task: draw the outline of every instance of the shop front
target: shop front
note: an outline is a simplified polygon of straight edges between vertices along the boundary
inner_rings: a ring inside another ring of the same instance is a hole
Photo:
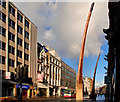
[[[47,86],[42,83],[37,83],[38,95],[39,96],[47,96],[47,94],[48,86]]]
[[[26,97],[26,99],[28,95],[29,85],[22,85],[22,97]],[[17,90],[17,97],[19,97],[20,93],[20,85],[17,84],[16,86]]]

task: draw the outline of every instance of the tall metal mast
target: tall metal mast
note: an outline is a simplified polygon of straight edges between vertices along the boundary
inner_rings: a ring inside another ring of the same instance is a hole
[[[77,80],[76,85],[76,100],[83,100],[83,90],[82,77],[83,61],[84,55],[84,53],[85,43],[87,31],[89,23],[89,22],[92,12],[94,5],[94,1],[91,5],[91,8],[90,8],[87,20],[85,27],[84,33],[82,41],[80,53],[79,61],[78,70],[77,78],[76,82]]]
[[[101,52],[100,52],[98,56],[98,57],[95,68],[94,73],[93,79],[92,82],[92,86],[91,91],[92,89],[91,95],[93,96],[95,93],[95,81],[96,71],[98,63],[98,62]]]

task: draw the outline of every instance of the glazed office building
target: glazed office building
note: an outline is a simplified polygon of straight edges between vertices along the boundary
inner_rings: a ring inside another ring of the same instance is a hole
[[[18,83],[16,80],[15,73],[16,75],[15,68],[19,67],[17,66],[19,65],[26,66],[28,69],[28,80],[29,82],[26,81],[25,84],[27,88],[25,91],[23,87],[23,95],[28,96],[30,96],[30,92],[32,93],[33,86],[36,86],[36,73],[37,73],[36,69],[36,65],[37,61],[36,62],[36,57],[37,51],[36,53],[37,41],[37,28],[27,17],[10,2],[4,2],[0,1],[0,76],[1,74],[0,78],[2,78],[2,96],[17,96],[17,93],[19,96],[19,92],[17,92],[18,88],[16,85],[18,85]],[[31,83],[29,83],[30,81],[31,78]],[[27,84],[28,82],[29,84],[29,85]],[[31,87],[32,85],[32,89]],[[28,91],[29,89],[29,93]],[[24,86],[24,83],[23,84]]]

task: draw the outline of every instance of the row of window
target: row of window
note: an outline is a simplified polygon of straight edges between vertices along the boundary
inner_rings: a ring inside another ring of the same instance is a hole
[[[0,62],[1,64],[5,64],[5,57],[1,55],[0,56]],[[14,60],[10,59],[9,59],[8,63],[10,64],[7,65],[14,67]],[[21,63],[17,61],[17,65],[21,65],[23,63]],[[27,64],[26,66],[28,66]]]
[[[9,3],[9,11],[14,17],[15,15],[15,10]],[[23,22],[23,18],[21,14],[20,13],[16,14],[19,15],[17,17],[19,21],[20,19],[20,22]],[[5,9],[6,7],[6,2],[3,2],[0,0],[0,5],[2,5]],[[25,18],[25,27],[26,25],[28,29],[29,27],[29,23]]]

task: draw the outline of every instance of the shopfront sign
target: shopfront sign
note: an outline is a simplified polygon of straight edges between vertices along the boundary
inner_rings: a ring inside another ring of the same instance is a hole
[[[22,88],[25,89],[29,89],[29,86],[27,85],[22,85]],[[20,88],[20,84],[19,86],[17,83],[16,88]]]
[[[38,83],[39,82],[43,82],[43,74],[38,73],[37,78]]]
[[[6,72],[5,79],[11,79],[11,72]]]

